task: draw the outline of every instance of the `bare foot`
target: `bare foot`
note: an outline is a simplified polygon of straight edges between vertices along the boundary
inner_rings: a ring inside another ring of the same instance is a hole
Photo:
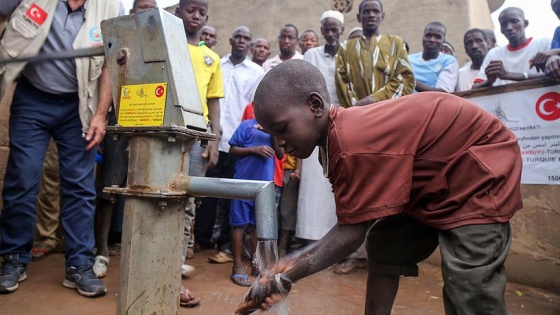
[[[201,299],[195,296],[192,292],[181,285],[180,292],[180,306],[187,307],[193,307],[199,305],[201,301]]]
[[[363,268],[361,269],[363,269],[367,267],[367,263],[366,259],[350,258],[338,263],[334,266],[334,273],[340,275],[345,275],[353,273],[357,271],[357,269]]]

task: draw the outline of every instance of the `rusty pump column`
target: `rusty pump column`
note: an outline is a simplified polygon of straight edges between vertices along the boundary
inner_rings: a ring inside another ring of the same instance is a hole
[[[107,187],[103,191],[127,196],[124,212],[117,314],[178,314],[180,271],[185,209],[189,196],[254,199],[256,204],[257,222],[257,236],[262,240],[277,239],[276,214],[274,204],[274,185],[270,182],[188,177],[189,150],[192,145],[200,145],[216,139],[215,135],[208,133],[206,127],[182,21],[163,10],[157,8],[130,15],[107,20],[101,23],[105,52],[117,114],[117,125],[107,127],[108,136],[117,139],[123,136],[130,137],[127,188]]]

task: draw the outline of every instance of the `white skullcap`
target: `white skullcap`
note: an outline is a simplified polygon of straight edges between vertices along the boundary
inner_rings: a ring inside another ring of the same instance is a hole
[[[363,31],[362,27],[355,27],[351,29],[348,33],[350,35],[355,32],[358,31],[362,31],[363,33]]]
[[[344,16],[341,12],[333,10],[328,10],[323,13],[321,17],[321,23],[324,19],[329,18],[333,18],[344,24]]]

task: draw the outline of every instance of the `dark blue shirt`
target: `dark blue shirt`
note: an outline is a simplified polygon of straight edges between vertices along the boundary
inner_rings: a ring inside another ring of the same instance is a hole
[[[256,155],[250,154],[239,158],[236,163],[234,179],[238,179],[257,180],[272,181],[274,176],[274,158],[266,158]],[[272,147],[272,139],[270,135],[256,127],[258,123],[255,119],[242,121],[229,141],[230,146],[243,147],[255,147],[264,145]]]
[[[560,26],[558,27],[557,27],[554,33],[553,39],[552,40],[551,47],[552,49],[556,49],[560,48]]]

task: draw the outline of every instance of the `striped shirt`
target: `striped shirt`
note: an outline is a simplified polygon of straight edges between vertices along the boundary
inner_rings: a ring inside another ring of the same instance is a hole
[[[372,38],[368,48],[364,35],[358,39],[351,39],[342,43],[337,54],[336,65],[336,75],[335,82],[338,97],[341,107],[351,107],[358,101],[370,95],[377,101],[392,99],[412,93],[415,86],[415,81],[413,73],[408,61],[408,56],[403,39],[394,35],[379,35]]]

